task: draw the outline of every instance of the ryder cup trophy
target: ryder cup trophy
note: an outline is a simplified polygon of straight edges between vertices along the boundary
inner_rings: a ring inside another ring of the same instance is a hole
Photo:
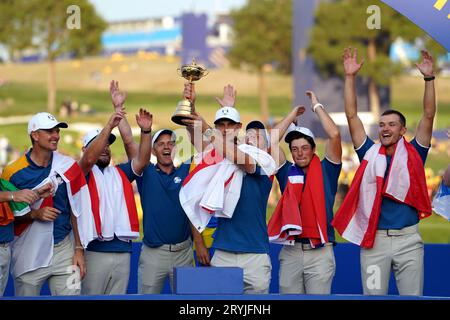
[[[179,75],[187,80],[191,83],[194,81],[197,81],[208,74],[208,70],[200,65],[197,65],[194,58],[191,64],[184,65],[177,69]],[[175,111],[171,119],[174,122],[180,125],[184,125],[182,121],[184,119],[190,119],[193,111],[193,107],[190,101],[186,99],[179,101],[179,102]]]

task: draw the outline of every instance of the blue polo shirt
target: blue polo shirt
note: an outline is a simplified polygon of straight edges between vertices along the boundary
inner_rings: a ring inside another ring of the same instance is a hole
[[[13,222],[10,223],[4,226],[0,226],[0,243],[5,243],[13,241],[14,237],[14,226]]]
[[[338,180],[342,166],[342,164],[337,164],[333,163],[326,158],[321,161],[322,170],[325,202],[326,213],[327,219],[327,233],[329,242],[335,242],[335,234],[333,226],[331,224],[333,217],[333,208],[338,184]],[[284,165],[280,168],[276,176],[280,186],[281,192],[283,193],[287,183],[288,179],[289,168],[292,166],[293,162],[286,161]],[[307,174],[303,177],[306,185]]]
[[[400,203],[386,197],[383,197],[382,202],[381,211],[378,224],[378,229],[382,230],[391,229],[400,229],[417,224],[419,220],[418,214],[416,209],[408,205]],[[368,137],[361,147],[356,150],[359,160],[362,161],[367,151],[376,143]],[[419,145],[415,138],[410,141],[410,142],[418,152],[424,164],[426,160],[429,148],[424,147]],[[386,156],[387,162],[387,167],[385,175],[385,179],[389,170],[391,162],[391,156]]]
[[[159,169],[157,165],[151,164],[145,169],[141,177],[136,177],[137,186],[140,194],[143,212],[143,224],[144,234],[143,243],[150,247],[158,247],[164,244],[174,244],[182,242],[188,239],[192,235],[188,218],[181,206],[179,199],[179,193],[182,183],[189,172],[190,164],[186,162],[179,167],[173,169],[171,173],[167,174],[163,171]]]
[[[121,253],[132,252],[132,241],[126,241],[120,240],[115,234],[113,239],[109,241],[94,240],[90,242],[87,248],[88,251],[101,252],[110,252]],[[120,164],[117,167],[123,171],[130,182],[134,182],[133,181],[136,175],[134,173],[131,166],[131,160],[126,163]],[[89,181],[90,174],[86,175],[86,180]],[[99,169],[103,171],[102,167]]]
[[[261,174],[261,169],[258,165],[254,174],[245,174],[243,181],[239,200],[231,219],[227,218],[218,218],[218,223],[214,238],[213,248],[231,252],[244,253],[269,253],[269,245],[266,220],[267,201],[272,187],[272,180],[267,176]]]
[[[6,167],[5,168],[2,174],[2,178],[9,181],[19,189],[32,189],[49,176],[51,170],[53,157],[50,159],[49,164],[45,167],[39,166],[30,159],[31,148],[27,153]],[[61,241],[71,232],[72,228],[70,218],[70,204],[67,195],[67,188],[65,182],[59,185],[53,200],[53,207],[61,211],[57,218],[54,220],[53,227],[54,244],[57,244]]]

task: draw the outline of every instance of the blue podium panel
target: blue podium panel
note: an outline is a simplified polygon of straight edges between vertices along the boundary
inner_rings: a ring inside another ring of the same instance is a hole
[[[176,267],[174,270],[174,294],[243,294],[243,269],[236,267]]]

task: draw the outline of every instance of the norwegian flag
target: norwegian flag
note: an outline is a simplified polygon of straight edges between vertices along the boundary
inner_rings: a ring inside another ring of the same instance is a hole
[[[302,169],[294,164],[290,167],[288,175],[288,182],[281,198],[269,222],[268,228],[269,241],[287,245],[294,245],[296,236],[303,238],[308,239],[312,247],[316,247],[320,245],[328,242],[326,212],[322,169],[319,157],[315,154],[310,163],[308,170],[308,178],[305,185],[305,175]]]

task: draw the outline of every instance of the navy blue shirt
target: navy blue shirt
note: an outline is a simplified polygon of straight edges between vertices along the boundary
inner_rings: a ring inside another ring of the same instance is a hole
[[[269,253],[269,243],[267,230],[266,217],[267,202],[272,186],[272,180],[266,175],[261,174],[261,169],[258,165],[254,174],[245,174],[238,203],[231,219],[227,218],[218,218],[218,223],[214,237],[213,248],[231,252],[246,253]]]
[[[31,160],[30,155],[31,149],[27,153],[6,167],[2,174],[2,178],[9,181],[19,189],[32,189],[49,176],[52,165],[53,155],[46,167],[43,167],[36,164]],[[53,228],[54,244],[57,244],[61,241],[71,232],[72,228],[70,218],[70,205],[67,193],[67,188],[65,182],[59,185],[55,195],[53,198],[53,207],[61,211],[61,212],[53,222]]]
[[[335,241],[335,234],[333,226],[331,224],[333,217],[333,208],[338,184],[338,180],[342,166],[342,164],[336,164],[329,161],[328,159],[324,158],[321,162],[322,169],[325,203],[326,212],[327,220],[327,231],[328,239],[331,243]],[[288,179],[289,167],[293,164],[287,160],[284,165],[280,168],[276,175],[278,181],[280,186],[281,192],[283,193],[287,183]],[[307,174],[303,177],[306,185]]]
[[[127,252],[132,252],[132,241],[125,241],[118,239],[115,234],[113,240],[107,241],[94,240],[90,242],[87,248],[88,251],[101,252],[114,252],[118,253]],[[121,164],[120,163],[117,167],[123,171],[131,183],[134,180],[135,176],[131,166],[131,160],[125,163]],[[90,174],[85,177],[88,182]]]
[[[13,222],[10,223],[4,226],[0,226],[0,243],[4,243],[13,241],[14,237],[14,226]]]
[[[188,174],[190,167],[190,163],[183,163],[180,167],[174,168],[170,174],[167,174],[163,171],[159,169],[157,165],[151,164],[144,170],[142,177],[136,177],[137,186],[140,194],[143,212],[143,224],[144,234],[143,243],[150,247],[158,247],[164,244],[174,244],[182,242],[188,239],[191,235],[190,223],[187,216],[181,206],[179,198],[179,193],[182,183]]]
[[[397,202],[389,198],[383,196],[381,210],[378,225],[378,229],[382,230],[391,229],[400,229],[417,224],[419,221],[417,210],[409,205]],[[359,148],[356,151],[360,161],[363,159],[367,151],[376,143],[368,137],[367,138],[363,145]],[[418,152],[424,164],[426,160],[429,148],[423,147],[418,144],[415,138],[410,142]],[[385,179],[389,170],[391,162],[391,156],[386,155],[387,167],[385,174]]]

